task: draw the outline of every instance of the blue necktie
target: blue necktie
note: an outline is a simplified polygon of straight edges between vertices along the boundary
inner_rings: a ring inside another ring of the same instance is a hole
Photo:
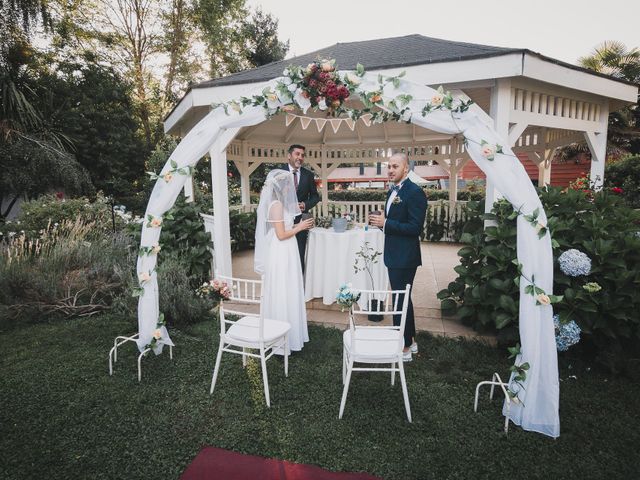
[[[401,187],[400,185],[392,185],[389,191],[391,194],[394,190],[397,194],[398,193]]]

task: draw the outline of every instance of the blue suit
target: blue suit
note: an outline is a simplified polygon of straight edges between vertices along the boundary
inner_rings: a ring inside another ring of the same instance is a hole
[[[389,208],[384,225],[385,242],[384,249],[384,263],[388,270],[390,284],[392,289],[397,290],[405,289],[407,283],[413,285],[417,268],[421,263],[420,236],[423,230],[427,206],[427,199],[423,190],[406,178]],[[405,347],[409,347],[415,334],[415,322],[412,302],[410,298],[404,334]],[[400,315],[395,315],[394,320],[394,325],[400,325]],[[387,203],[392,192],[387,193]],[[399,298],[399,305],[403,302],[403,298]]]

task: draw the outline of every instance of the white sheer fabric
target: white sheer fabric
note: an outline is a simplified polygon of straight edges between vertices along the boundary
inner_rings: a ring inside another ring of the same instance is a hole
[[[265,318],[288,322],[291,326],[289,333],[289,346],[292,351],[299,351],[309,339],[307,325],[302,273],[297,242],[295,236],[282,240],[277,237],[276,226],[281,223],[286,231],[293,228],[294,218],[301,213],[298,206],[293,177],[289,171],[273,170],[268,174],[262,190],[257,213],[254,265],[255,272],[262,275],[263,285],[262,311]],[[283,350],[275,353],[284,354]]]
[[[269,248],[271,240],[270,232],[275,228],[274,221],[284,221],[288,224],[292,224],[295,217],[301,214],[298,203],[292,174],[288,171],[277,169],[269,172],[262,190],[257,211],[257,220],[255,236],[254,265],[255,272],[264,275],[265,271],[265,264],[270,252]],[[274,202],[278,202],[280,206],[273,209]],[[275,213],[279,215],[277,219],[271,218]]]
[[[539,221],[546,225],[546,217],[534,188],[522,165],[512,152],[504,139],[500,139],[477,105],[464,112],[454,113],[447,110],[435,110],[422,117],[421,110],[438,93],[433,89],[401,78],[395,87],[391,82],[383,88],[383,97],[394,98],[401,94],[410,95],[411,99],[403,113],[415,125],[448,134],[462,134],[468,141],[467,147],[469,154],[501,193],[517,208],[527,215],[537,208],[541,211]],[[536,306],[534,298],[523,292],[527,282],[522,278],[520,294],[520,330],[522,353],[517,363],[529,362],[530,366],[520,397],[524,404],[511,408],[511,420],[527,429],[555,437],[559,435],[559,385],[551,306]],[[226,129],[257,124],[266,119],[268,113],[261,107],[245,107],[241,113],[228,108],[228,116],[222,108],[215,109],[196,125],[180,143],[161,173],[171,171],[170,160],[176,161],[179,167],[194,166]],[[553,262],[549,234],[540,239],[534,229],[521,216],[518,220],[518,260],[523,266],[523,272],[529,279],[535,274],[536,284],[548,293],[552,293],[553,277]],[[156,260],[155,256],[141,256],[138,260],[138,273],[152,272],[151,279],[143,285],[144,293],[139,302],[139,348],[143,348],[152,338],[158,316],[158,288],[154,270]],[[184,177],[177,175],[168,183],[161,178],[156,182],[146,212],[156,217],[161,216],[172,206],[184,183]],[[378,75],[366,73],[358,87],[360,94],[380,91]],[[141,246],[148,247],[157,243],[161,229],[143,226]],[[491,162],[482,155],[481,142],[503,145],[504,155],[497,154]],[[277,101],[269,100],[269,108],[273,110],[292,101],[279,95]],[[164,343],[171,342],[164,329],[163,339],[158,342],[158,352]],[[267,84],[274,91],[279,79],[274,79]],[[264,88],[263,84],[252,93],[261,95]]]

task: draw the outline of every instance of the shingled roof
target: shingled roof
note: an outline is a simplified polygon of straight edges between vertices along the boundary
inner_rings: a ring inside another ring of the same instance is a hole
[[[354,70],[359,62],[369,70],[404,67],[432,63],[475,59],[525,51],[524,49],[506,48],[438,39],[415,34],[405,36],[336,44],[313,52],[258,67],[227,76],[193,85],[192,88],[202,88],[267,81],[280,76],[287,65],[305,65],[319,58],[335,59],[339,68],[345,70]]]

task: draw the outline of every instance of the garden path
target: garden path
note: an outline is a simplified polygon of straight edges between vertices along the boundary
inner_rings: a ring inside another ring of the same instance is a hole
[[[418,331],[425,331],[435,335],[453,337],[481,338],[490,343],[495,343],[495,337],[480,335],[471,328],[462,324],[454,318],[443,318],[440,308],[440,302],[436,296],[437,292],[445,287],[458,276],[453,269],[458,263],[457,251],[462,247],[458,244],[439,242],[422,242],[422,255],[423,265],[417,271],[412,298],[416,320],[416,327]],[[317,324],[345,329],[348,322],[347,314],[340,311],[336,304],[325,306],[320,298],[307,302],[307,313],[309,322]],[[253,269],[253,249],[235,253],[233,257],[233,268],[234,276],[245,278],[258,278]]]

